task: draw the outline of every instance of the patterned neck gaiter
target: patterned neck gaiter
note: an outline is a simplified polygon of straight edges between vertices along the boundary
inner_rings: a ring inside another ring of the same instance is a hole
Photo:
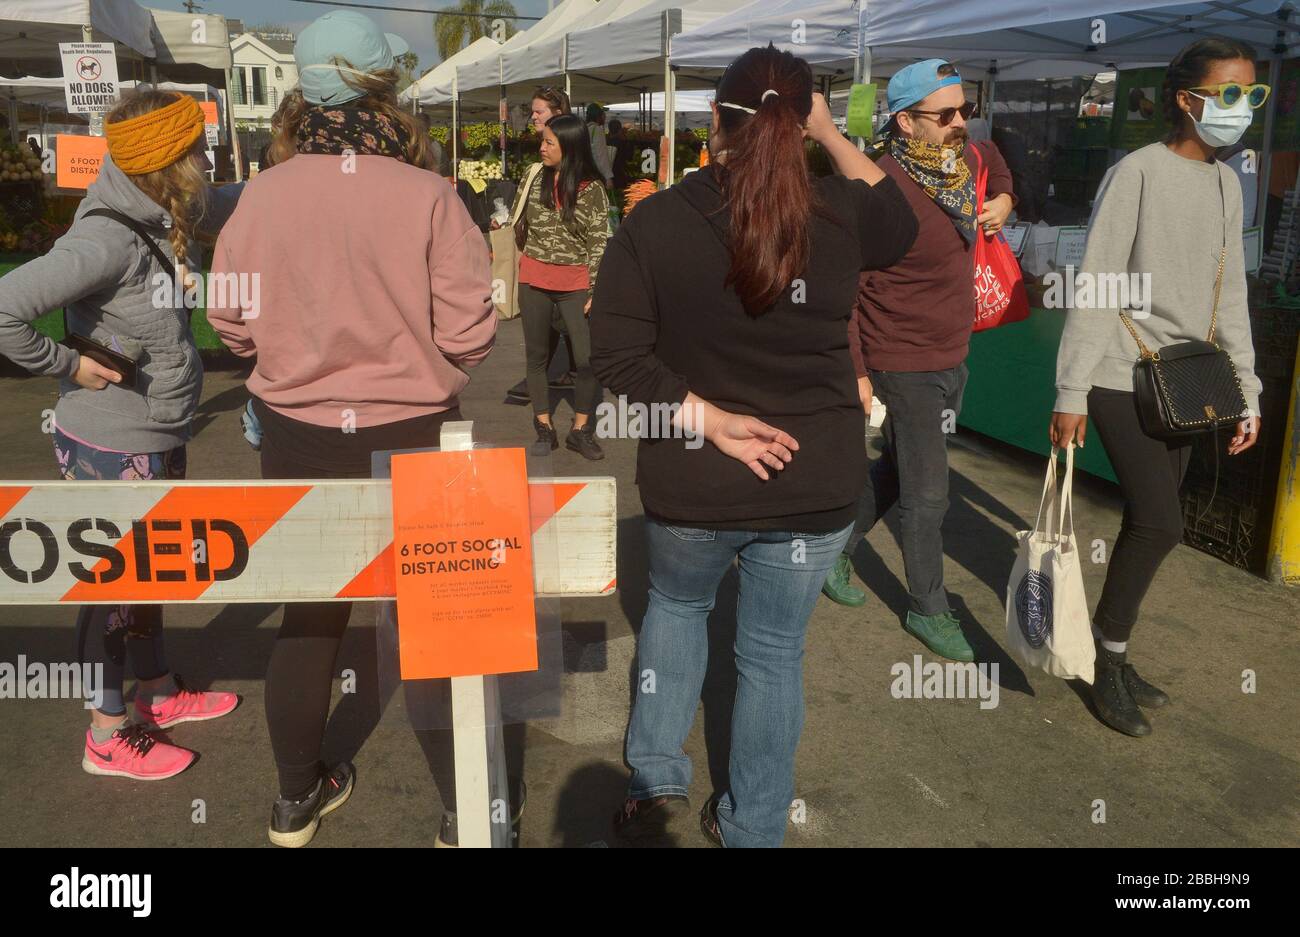
[[[976,212],[976,180],[964,157],[965,141],[937,144],[896,135],[890,138],[890,153],[903,169],[949,217],[968,244],[973,244],[977,233]]]
[[[404,127],[381,112],[345,106],[329,107],[309,107],[297,133],[297,148],[299,153],[324,154],[342,154],[346,149],[358,155],[384,155],[407,162],[407,147],[409,135]]]

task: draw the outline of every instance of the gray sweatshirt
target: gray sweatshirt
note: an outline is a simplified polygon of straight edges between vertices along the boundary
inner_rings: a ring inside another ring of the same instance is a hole
[[[1205,163],[1178,156],[1159,142],[1133,152],[1108,171],[1098,191],[1079,274],[1086,274],[1098,285],[1106,274],[1149,274],[1150,295],[1140,304],[1129,303],[1129,317],[1150,351],[1177,342],[1207,339],[1210,325],[1215,278],[1225,237],[1227,246],[1215,340],[1233,359],[1249,409],[1257,414],[1261,384],[1253,370],[1254,356],[1248,312],[1242,236],[1242,191],[1237,177],[1222,162]],[[1139,348],[1119,318],[1120,306],[1105,304],[1120,299],[1119,292],[1093,289],[1095,300],[1084,308],[1070,308],[1058,351],[1056,412],[1087,414],[1087,392],[1093,387],[1132,391]]]
[[[172,282],[150,250],[131,229],[108,217],[83,217],[91,208],[112,208],[140,222],[170,260],[175,258],[167,236],[172,219],[106,157],[97,181],[90,185],[69,231],[57,240],[50,251],[0,278],[0,353],[34,374],[62,377],[54,420],[60,429],[99,448],[132,453],[162,452],[186,443],[202,386],[202,365],[188,325],[189,310],[175,305],[173,289],[159,290],[159,273]],[[83,388],[71,380],[80,365],[78,353],[38,333],[29,323],[46,313],[66,306],[70,329],[136,359],[138,372],[135,389],[110,384],[100,391]],[[202,226],[215,232],[234,209],[242,186],[213,188]]]

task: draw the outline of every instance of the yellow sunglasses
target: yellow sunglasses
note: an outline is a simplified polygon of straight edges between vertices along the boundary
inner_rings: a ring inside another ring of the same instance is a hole
[[[1207,97],[1219,97],[1223,107],[1232,108],[1244,95],[1250,108],[1257,109],[1265,103],[1269,96],[1271,89],[1267,84],[1259,83],[1248,85],[1244,85],[1234,82],[1228,82],[1212,87],[1194,88],[1186,89],[1192,92],[1205,92]]]

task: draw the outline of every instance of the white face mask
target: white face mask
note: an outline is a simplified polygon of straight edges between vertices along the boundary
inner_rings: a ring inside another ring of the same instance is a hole
[[[1206,97],[1190,91],[1188,93],[1204,100],[1202,119],[1193,121],[1198,134],[1206,144],[1216,147],[1230,146],[1238,142],[1252,123],[1253,113],[1244,94],[1232,108],[1222,108],[1217,97]]]

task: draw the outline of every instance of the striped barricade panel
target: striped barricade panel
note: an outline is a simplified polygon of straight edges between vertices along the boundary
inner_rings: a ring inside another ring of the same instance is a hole
[[[390,481],[386,480],[316,480],[299,482],[41,482],[0,484],[0,604],[159,602],[262,602],[387,599],[395,595]],[[612,593],[616,586],[616,502],[614,478],[529,479],[530,506],[536,593],[545,596],[594,596]]]

